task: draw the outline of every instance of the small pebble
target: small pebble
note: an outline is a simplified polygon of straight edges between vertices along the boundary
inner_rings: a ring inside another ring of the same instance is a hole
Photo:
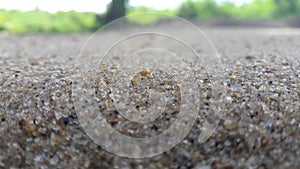
[[[69,119],[68,118],[64,118],[64,123],[65,125],[69,124]]]

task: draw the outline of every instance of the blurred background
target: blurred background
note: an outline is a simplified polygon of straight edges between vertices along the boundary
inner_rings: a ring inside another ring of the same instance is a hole
[[[74,1],[68,0],[10,0],[0,0],[0,32],[7,32],[16,34],[33,33],[67,33],[92,32],[98,29],[102,26],[122,16],[134,14],[142,12],[149,12],[156,11],[179,16],[201,24],[217,26],[252,26],[275,27],[300,27],[300,0],[163,0],[153,0],[149,1],[143,0],[78,0]],[[146,18],[132,15],[128,18],[128,22],[144,25],[155,23],[162,20],[170,20],[170,18]]]

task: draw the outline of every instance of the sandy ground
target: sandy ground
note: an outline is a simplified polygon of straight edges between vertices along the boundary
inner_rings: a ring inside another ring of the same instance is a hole
[[[81,49],[91,34],[52,35],[28,35],[16,36],[4,34],[0,34],[0,136],[0,168],[181,168],[193,168],[197,169],[216,168],[300,168],[300,79],[300,30],[289,28],[214,28],[204,27],[203,31],[212,41],[221,57],[224,68],[223,81],[227,88],[222,98],[219,102],[225,105],[223,115],[218,121],[218,127],[204,143],[198,141],[197,137],[201,132],[201,127],[194,127],[184,140],[171,150],[152,158],[134,159],[115,156],[94,143],[85,133],[78,122],[75,108],[70,97],[72,93],[72,74],[77,71],[74,66],[80,64],[86,67],[91,60],[95,61],[106,48],[105,44],[111,42],[122,34],[117,30],[107,32],[97,39],[98,44],[90,45],[81,58],[77,59]],[[183,29],[179,31],[188,39],[192,39],[194,48],[200,53],[206,52],[205,43],[187,30]],[[163,25],[162,29],[168,30],[176,29],[176,25]]]

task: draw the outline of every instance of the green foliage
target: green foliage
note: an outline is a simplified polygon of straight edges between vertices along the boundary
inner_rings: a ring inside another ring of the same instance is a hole
[[[198,1],[187,0],[180,6],[178,12],[178,16],[185,18],[192,19],[198,18],[203,19],[223,18],[225,17],[226,18],[232,16],[231,12],[237,8],[231,3],[225,3],[222,5],[218,5],[215,1],[211,0],[196,0]]]
[[[284,18],[288,16],[295,16],[300,15],[300,0],[254,0],[241,6],[237,6],[231,2],[225,1],[224,3],[218,4],[212,0],[186,0],[179,8],[178,12],[178,16],[191,19],[197,18],[204,19],[228,18],[243,19],[265,19]]]
[[[80,13],[72,11],[68,12],[60,12],[53,14],[47,12],[43,12],[38,10],[26,12],[22,12],[15,10],[8,11],[0,10],[0,30],[5,30],[12,33],[29,33],[27,32],[34,33],[48,33],[55,32],[66,33],[88,31],[94,30],[101,25],[99,25],[95,21],[96,14],[92,13]]]
[[[188,0],[181,4],[180,8],[179,6],[178,16],[181,17],[186,18],[193,19],[197,18],[198,14],[198,12],[195,6],[195,3],[190,0]]]
[[[273,18],[273,14],[275,10],[275,6],[272,0],[253,0],[253,1],[247,4],[242,5],[240,8],[236,9],[236,12],[234,16],[232,16],[236,18],[255,19],[269,19]]]
[[[275,17],[279,18],[288,17],[292,17],[299,16],[300,14],[300,0],[274,0],[274,2],[276,9],[274,13]]]
[[[186,0],[181,4],[177,10],[169,10],[159,11],[168,14],[174,14],[180,17],[191,19],[202,19],[206,20],[215,19],[226,19],[230,18],[235,19],[244,19],[249,20],[264,19],[271,19],[284,18],[292,16],[300,16],[300,0],[252,0],[251,2],[238,6],[231,2],[225,0],[223,3],[216,3],[215,0]],[[155,16],[143,17],[140,15],[132,16],[128,17],[130,21],[141,24],[145,24],[154,23],[163,18],[159,18]],[[139,7],[137,8],[131,8],[126,14],[136,14],[142,12],[152,12],[156,10],[150,8],[144,7]]]
[[[193,19],[222,19],[226,18],[241,19],[272,19],[299,18],[300,14],[300,0],[254,0],[241,6],[238,6],[231,2],[225,1],[222,3],[216,3],[215,0],[185,0],[179,7],[178,9],[172,10],[162,10],[158,11],[147,7],[142,7],[130,8],[126,10],[126,14],[129,21],[135,23],[145,25],[155,23],[160,20],[166,20],[174,18],[171,15],[176,15],[184,18]],[[105,14],[101,16],[94,13],[81,13],[73,11],[65,12],[60,12],[53,14],[37,10],[27,12],[23,12],[16,10],[11,10],[9,11],[0,9],[0,31],[7,31],[13,33],[50,33],[54,32],[67,33],[75,32],[96,31],[107,19]],[[165,14],[169,14],[171,16],[161,15],[135,15],[142,12],[159,12]],[[121,11],[125,11],[123,7]],[[121,2],[116,0],[115,2]],[[124,0],[126,3],[128,0]]]
[[[196,8],[198,12],[198,17],[200,18],[207,19],[223,17],[223,16],[227,15],[227,14],[223,12],[223,10],[215,3],[216,2],[211,0],[207,0],[205,1],[200,1],[196,2]]]
[[[173,18],[176,13],[176,11],[167,10],[163,10],[159,11],[149,8],[145,7],[140,7],[136,8],[131,8],[127,13],[127,18],[130,22],[139,24],[143,25],[147,25],[155,23],[158,21],[163,20],[169,19]],[[153,12],[157,12],[157,15],[150,14],[148,16],[147,13],[153,13]],[[147,14],[141,15],[136,15],[141,13],[145,13]],[[165,14],[167,15],[161,15],[158,13]]]

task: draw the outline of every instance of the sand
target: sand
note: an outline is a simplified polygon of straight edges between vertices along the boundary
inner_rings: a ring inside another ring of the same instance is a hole
[[[217,75],[218,79],[207,79],[206,75],[201,73],[201,67],[196,67],[191,71],[200,71],[195,77],[199,93],[200,102],[199,116],[192,128],[179,144],[162,154],[153,157],[137,159],[117,156],[104,149],[102,145],[96,144],[87,134],[78,117],[78,105],[74,105],[74,94],[82,94],[77,82],[80,81],[81,74],[87,70],[89,64],[100,60],[99,52],[104,53],[106,40],[112,41],[121,34],[119,30],[114,30],[99,37],[98,44],[91,45],[81,58],[77,58],[82,47],[91,34],[52,35],[25,35],[19,36],[3,34],[0,37],[0,168],[178,168],[182,169],[187,168],[203,169],[210,168],[300,168],[300,162],[300,55],[300,30],[295,29],[241,28],[214,28],[204,27],[203,30],[212,41],[220,55],[224,72]],[[142,70],[129,80],[132,93],[142,93],[147,85],[152,89],[165,93],[169,99],[179,98],[179,102],[172,100],[168,104],[166,116],[148,126],[128,123],[123,119],[104,93],[107,88],[101,87],[101,82],[97,82],[99,94],[94,96],[99,99],[98,104],[104,106],[101,110],[111,125],[121,133],[136,137],[150,136],[161,132],[172,125],[179,112],[180,97],[176,97],[179,91],[178,86],[172,82],[172,76],[154,71]],[[99,77],[105,77],[109,81],[114,66],[108,64],[106,68],[101,64]],[[193,46],[198,53],[206,53],[206,42],[195,38]],[[140,95],[131,94],[137,109],[147,108],[146,99],[139,103]],[[221,84],[220,95],[209,95],[211,81],[217,84]],[[206,134],[203,128],[205,120],[214,126]],[[188,30],[182,29],[187,38],[193,39],[193,35]],[[167,84],[158,89],[157,85],[163,82]],[[152,147],[147,147],[142,151],[149,151]],[[164,77],[170,80],[158,80]],[[140,83],[142,78],[146,79]],[[222,110],[217,109],[218,105]]]

